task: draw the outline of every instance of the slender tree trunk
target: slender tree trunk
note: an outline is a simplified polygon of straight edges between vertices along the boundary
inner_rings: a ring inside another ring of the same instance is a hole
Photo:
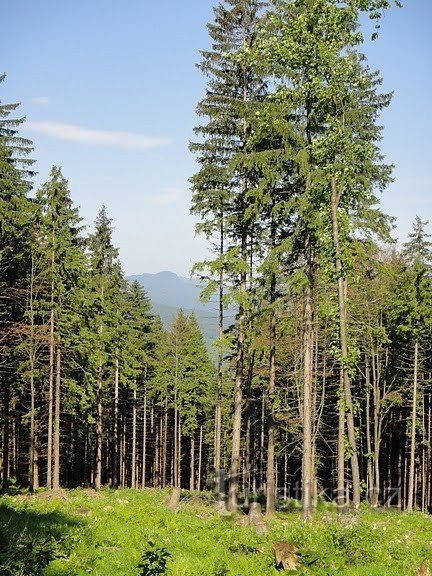
[[[119,415],[119,366],[118,349],[117,347],[115,358],[114,387],[113,433],[113,443],[112,448],[113,452],[112,477],[112,484],[114,488],[118,488],[119,478],[118,479],[119,467],[118,457],[119,445],[118,423]]]
[[[181,465],[182,443],[182,432],[181,415],[179,411],[178,418],[178,457],[177,464],[178,470],[177,468],[178,487],[181,488]]]
[[[272,274],[270,289],[270,303],[271,307],[270,328],[269,372],[269,378],[267,402],[268,424],[267,461],[267,483],[266,506],[266,515],[273,518],[275,514],[275,498],[276,494],[275,471],[275,403],[276,381],[276,316],[274,307],[276,284],[276,276]],[[272,239],[274,245],[275,229],[272,222]]]
[[[141,486],[144,490],[146,483],[146,470],[147,448],[147,390],[145,386],[144,391],[143,418],[142,446],[142,457],[141,480]]]
[[[56,365],[56,376],[55,399],[54,422],[54,439],[53,454],[54,458],[53,475],[53,489],[57,491],[60,487],[60,430],[61,408],[61,350],[58,344],[56,351],[57,362]]]
[[[371,386],[370,381],[370,372],[369,359],[366,355],[366,365],[365,369],[366,375],[366,438],[367,464],[367,492],[368,498],[372,505],[374,505],[374,491],[375,483],[373,471],[374,470],[373,465],[372,453],[371,434],[370,411],[370,390]]]
[[[136,453],[137,445],[137,412],[136,408],[137,398],[136,382],[133,391],[132,417],[132,450],[131,461],[131,486],[134,490],[136,488],[137,480],[137,471],[136,467],[137,463]]]
[[[221,346],[218,352],[217,379],[217,384],[215,410],[215,430],[214,453],[215,489],[216,494],[220,494],[222,487],[220,486],[221,454],[221,439],[222,417],[221,402],[222,398],[223,376],[223,352]],[[224,288],[223,284],[224,280],[223,268],[221,265],[219,274],[218,323],[218,339],[221,344],[223,337],[223,329],[224,313],[223,304]],[[219,255],[222,257],[224,253],[224,224],[223,215],[221,215]]]
[[[374,437],[374,482],[372,504],[376,508],[379,503],[380,487],[381,483],[380,466],[381,434],[381,400],[380,379],[379,358],[377,354],[375,360],[373,357],[373,382],[374,404],[374,421],[373,425]]]
[[[163,442],[163,448],[162,471],[162,487],[166,487],[166,480],[167,458],[167,449],[168,427],[168,400],[169,399],[165,398],[164,413],[164,419]]]
[[[337,503],[339,515],[344,514],[346,502],[345,495],[345,406],[343,384],[343,377],[341,371],[340,376],[340,384],[338,392],[338,439],[337,462]]]
[[[332,191],[331,206],[333,233],[333,244],[335,256],[335,269],[337,277],[338,289],[339,317],[339,324],[341,355],[341,369],[343,378],[344,394],[348,438],[351,454],[350,458],[352,475],[353,493],[353,505],[356,510],[360,507],[360,475],[354,417],[354,407],[352,398],[351,383],[347,364],[349,356],[348,350],[347,327],[347,311],[346,307],[347,297],[347,284],[346,277],[343,271],[342,263],[340,253],[339,228],[338,211],[340,196],[340,192],[337,191],[335,180],[333,178],[332,183]]]
[[[229,483],[228,502],[228,506],[231,511],[236,511],[238,506],[238,491],[240,466],[241,444],[242,397],[243,376],[244,356],[244,343],[245,339],[244,330],[245,315],[243,302],[241,302],[239,311],[237,343],[236,366],[236,371],[234,397],[233,427],[232,440],[231,466]],[[241,292],[243,298],[246,293],[246,276],[242,272],[241,285]]]
[[[49,363],[49,379],[48,402],[48,415],[47,448],[47,488],[52,490],[52,474],[53,438],[53,407],[54,397],[55,349],[55,322],[54,299],[54,285],[52,282],[51,287],[51,300],[50,323],[50,340]],[[52,256],[52,267],[54,264],[54,253]]]
[[[195,487],[195,439],[193,435],[193,433],[190,439],[190,473],[189,488],[192,492],[193,491]]]
[[[197,486],[197,490],[200,491],[201,490],[202,468],[202,460],[203,438],[203,427],[201,424],[200,429],[199,442],[198,463],[198,473]]]
[[[29,450],[29,492],[33,493],[35,489],[35,455],[36,451],[35,444],[36,429],[35,416],[35,382],[34,384],[36,355],[35,348],[35,337],[34,333],[35,329],[34,318],[34,262],[34,258],[32,253],[31,262],[31,271],[29,297],[30,333],[30,346],[29,355],[30,377],[30,427]]]
[[[303,325],[303,425],[302,475],[302,510],[303,518],[309,522],[312,518],[313,503],[312,500],[313,493],[312,430],[312,397],[313,375],[313,290],[312,286],[313,278],[312,264],[313,259],[311,242],[311,238],[308,236],[306,247],[307,269],[308,283],[305,289],[304,296]]]
[[[96,458],[94,478],[94,486],[96,490],[100,490],[101,486],[102,468],[103,429],[103,423],[102,419],[103,415],[102,394],[103,390],[103,362],[102,358],[103,346],[103,341],[104,327],[101,319],[99,327],[99,357],[97,379],[96,408],[97,412],[96,421],[97,445],[96,446]],[[101,301],[104,302],[104,287],[102,282],[100,294]]]
[[[253,374],[254,358],[254,353],[252,353],[249,362],[247,381],[247,393],[245,409],[246,428],[245,432],[244,453],[243,483],[244,493],[244,506],[248,508],[249,504],[250,487],[251,481],[250,475],[251,465],[251,391]]]
[[[179,453],[178,448],[179,444],[178,437],[179,424],[178,422],[179,418],[177,406],[177,391],[175,388],[174,395],[174,456],[173,454],[174,461],[173,465],[174,481],[174,488],[179,488],[180,487],[179,483],[178,468]]]
[[[102,464],[102,447],[103,439],[102,416],[102,362],[100,359],[98,368],[97,387],[97,396],[96,400],[97,404],[97,419],[96,423],[97,433],[96,459],[96,463],[94,479],[95,489],[100,490],[101,486]]]
[[[8,382],[2,382],[3,394],[3,424],[2,447],[2,490],[6,491],[8,487],[9,473],[9,461],[10,439],[10,391]]]
[[[410,452],[409,475],[408,495],[407,502],[407,511],[410,512],[413,510],[414,498],[414,485],[415,463],[416,441],[416,427],[417,405],[417,397],[418,365],[418,358],[419,344],[416,338],[414,349],[414,367],[413,390],[413,401],[411,421],[411,431]]]

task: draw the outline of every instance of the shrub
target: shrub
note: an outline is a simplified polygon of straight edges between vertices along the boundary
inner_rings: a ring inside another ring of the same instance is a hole
[[[141,569],[140,576],[156,576],[166,574],[166,564],[171,555],[165,548],[156,546],[157,545],[150,541],[148,545],[148,550],[143,554],[142,559],[138,567]]]

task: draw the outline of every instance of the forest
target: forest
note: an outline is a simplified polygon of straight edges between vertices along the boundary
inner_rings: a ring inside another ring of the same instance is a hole
[[[385,10],[401,8],[389,0],[225,0],[214,7],[214,19],[207,25],[212,47],[202,52],[199,66],[208,87],[197,107],[199,121],[190,147],[198,166],[191,178],[191,211],[198,219],[197,232],[207,237],[213,256],[195,265],[192,274],[206,284],[202,299],[217,299],[218,338],[209,350],[194,317],[180,310],[169,327],[162,325],[141,285],[126,278],[112,239],[113,222],[102,206],[91,234],[87,234],[62,169],[54,165],[44,184],[34,190],[33,143],[19,134],[23,121],[17,104],[0,102],[0,442],[1,484],[4,492],[15,486],[30,493],[79,487],[144,489],[169,487],[213,493],[232,513],[259,500],[270,519],[284,502],[294,502],[305,521],[311,521],[321,502],[334,502],[340,515],[368,503],[372,508],[392,507],[404,511],[432,511],[432,243],[427,220],[417,215],[407,240],[399,247],[392,238],[393,218],[382,211],[378,195],[392,182],[392,167],[381,152],[380,113],[391,104],[392,94],[382,92],[380,72],[370,69],[362,48],[368,34],[380,43],[380,23]],[[237,310],[233,323],[225,317],[227,308]],[[372,22],[372,33],[363,26],[366,18]]]

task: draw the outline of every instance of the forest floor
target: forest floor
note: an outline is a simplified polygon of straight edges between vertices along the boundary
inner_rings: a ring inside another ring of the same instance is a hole
[[[364,507],[359,515],[346,517],[342,522],[337,519],[335,511],[323,505],[312,524],[304,524],[298,511],[280,511],[269,524],[268,532],[259,536],[251,526],[244,527],[238,516],[218,515],[208,496],[185,493],[176,513],[167,508],[169,493],[165,491],[104,490],[99,493],[82,489],[49,493],[43,491],[32,497],[25,494],[5,495],[0,498],[0,576],[155,576],[162,573],[172,576],[267,576],[281,574],[274,566],[273,544],[278,541],[289,541],[298,549],[302,565],[294,574],[329,576],[335,574],[350,576],[414,576],[421,565],[428,562],[432,568],[432,517],[419,513],[405,514],[395,511],[372,511]]]

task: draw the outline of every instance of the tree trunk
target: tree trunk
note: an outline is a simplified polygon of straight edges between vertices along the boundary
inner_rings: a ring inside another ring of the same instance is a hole
[[[276,283],[276,278],[273,273],[271,280],[270,291],[271,318],[270,316],[270,339],[269,362],[269,378],[267,402],[268,426],[267,461],[267,482],[266,505],[266,515],[273,518],[275,514],[275,498],[276,494],[275,471],[275,403],[276,381],[276,316],[274,306]],[[274,240],[275,231],[273,227],[272,234]]]
[[[193,434],[190,439],[190,473],[189,488],[192,492],[193,491],[195,487],[195,440]]]
[[[339,515],[343,514],[345,510],[346,499],[345,498],[345,406],[343,384],[343,377],[341,371],[340,376],[340,384],[338,392],[338,439],[337,462],[337,506]]]
[[[411,423],[410,459],[409,468],[409,483],[408,487],[407,510],[409,512],[413,511],[414,497],[414,485],[415,463],[416,441],[416,427],[417,405],[417,391],[418,369],[418,357],[419,343],[416,339],[414,349],[414,367],[413,390],[413,401]]]
[[[200,491],[201,490],[202,468],[202,459],[203,437],[203,427],[201,424],[200,429],[199,442],[198,463],[198,473],[197,486],[197,490]]]
[[[242,397],[243,376],[244,354],[244,342],[245,338],[244,331],[244,326],[245,316],[243,303],[241,303],[239,311],[237,343],[236,366],[236,371],[234,397],[234,404],[232,442],[231,465],[228,496],[228,508],[232,511],[236,511],[238,506],[237,493],[239,482],[241,444]],[[242,274],[241,287],[241,291],[243,298],[246,292],[246,282],[245,275]]]
[[[145,386],[144,391],[143,418],[142,444],[142,457],[141,480],[141,486],[144,490],[146,483],[146,469],[147,447],[147,390]]]
[[[214,452],[215,489],[215,493],[219,494],[221,490],[221,486],[219,484],[221,464],[221,439],[222,417],[221,402],[222,398],[223,376],[223,352],[221,346],[218,352],[217,379],[217,383],[215,409],[215,429]],[[224,280],[223,268],[221,265],[219,275],[218,322],[218,339],[221,344],[223,337],[223,323],[224,315],[223,302],[224,288],[223,284]],[[224,226],[223,215],[221,215],[219,255],[222,257],[224,253]]]
[[[9,473],[9,463],[10,437],[10,394],[9,385],[6,381],[2,383],[3,393],[3,425],[2,448],[2,490],[6,491],[8,487]]]
[[[34,385],[36,355],[35,348],[35,342],[34,303],[34,279],[35,275],[34,268],[34,257],[32,252],[31,263],[31,271],[29,297],[30,343],[29,355],[30,377],[30,426],[29,449],[29,492],[33,493],[36,487],[35,484],[35,455],[36,451],[35,440],[36,434],[35,411],[36,408],[35,403],[35,383]]]
[[[118,488],[119,478],[119,464],[118,460],[119,442],[118,426],[119,412],[119,366],[118,349],[116,349],[115,361],[114,384],[114,396],[113,431],[113,441],[112,448],[113,452],[112,473],[112,485],[114,488]]]
[[[137,442],[137,412],[136,407],[137,397],[136,382],[133,390],[132,419],[132,444],[131,467],[131,488],[136,489],[137,472],[136,468],[137,462],[136,454]]]
[[[54,458],[53,475],[53,489],[57,491],[60,487],[60,429],[61,407],[61,350],[58,344],[56,352],[57,359],[56,370],[55,404],[54,417],[54,439],[53,454]]]
[[[54,286],[52,283],[51,288],[51,300],[50,323],[50,340],[49,363],[49,379],[48,402],[48,420],[47,443],[47,488],[49,491],[52,487],[52,462],[53,440],[52,434],[53,432],[53,412],[54,390],[54,375],[55,369],[54,365],[55,353],[55,327],[54,304]]]
[[[366,439],[367,465],[367,495],[372,507],[374,504],[374,487],[375,485],[372,452],[371,436],[370,409],[370,390],[371,386],[370,381],[370,373],[369,358],[366,356],[365,364],[366,363],[365,371],[366,375],[366,380],[365,384],[366,388]]]
[[[307,268],[308,283],[305,289],[304,296],[303,327],[303,412],[302,416],[303,430],[302,471],[302,510],[303,518],[309,522],[312,518],[313,503],[312,500],[313,492],[312,431],[312,397],[313,375],[313,294],[312,288],[313,278],[313,270],[311,238],[308,236],[306,246]]]
[[[339,324],[341,355],[341,368],[343,380],[347,429],[351,455],[350,458],[352,475],[353,493],[353,505],[356,510],[360,507],[360,476],[355,427],[354,418],[354,407],[352,399],[351,384],[347,362],[348,363],[349,358],[347,334],[347,311],[346,307],[347,297],[347,283],[345,274],[343,270],[340,253],[339,230],[338,211],[340,195],[336,188],[336,183],[334,179],[332,181],[332,190],[331,207],[333,234],[333,243],[335,263],[335,270],[337,278],[338,290],[339,318]]]

